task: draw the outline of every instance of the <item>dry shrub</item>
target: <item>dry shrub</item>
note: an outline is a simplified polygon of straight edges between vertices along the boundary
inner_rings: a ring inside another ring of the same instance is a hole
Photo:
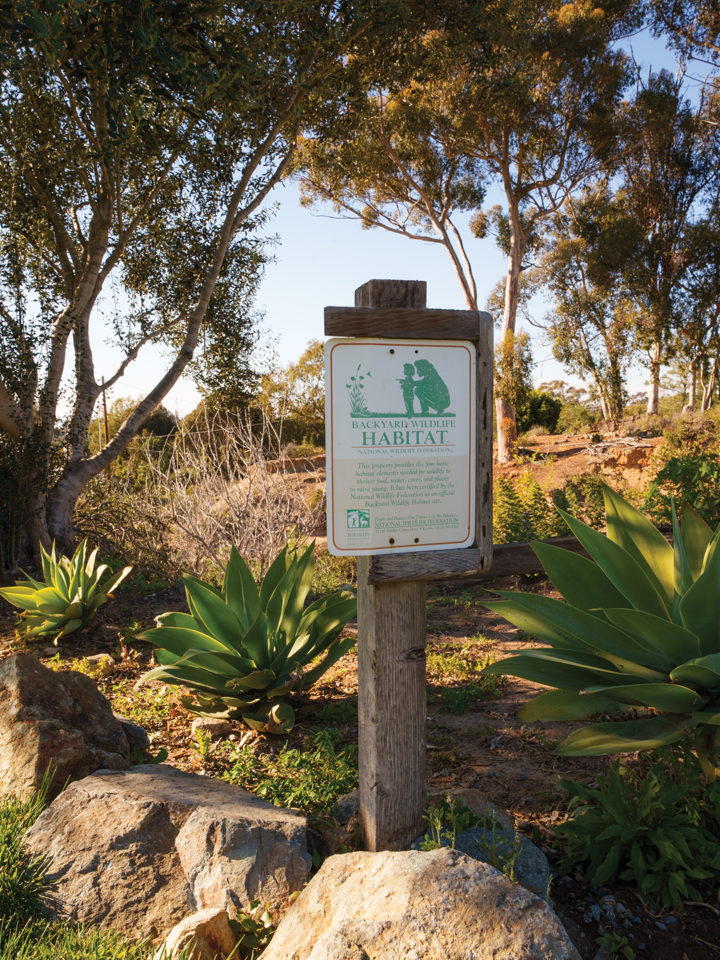
[[[280,472],[276,466],[282,450],[282,436],[268,419],[254,420],[218,411],[202,417],[167,441],[170,449],[158,450],[147,449],[142,479],[111,477],[112,489],[102,494],[103,477],[87,490],[77,510],[76,527],[86,536],[145,568],[173,577],[182,571],[219,579],[233,544],[260,576],[289,539],[300,545],[316,532],[322,520],[318,510],[311,508],[303,479],[286,459]]]

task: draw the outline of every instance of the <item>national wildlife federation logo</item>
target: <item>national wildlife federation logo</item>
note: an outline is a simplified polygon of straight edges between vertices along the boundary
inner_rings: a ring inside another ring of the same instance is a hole
[[[347,526],[349,529],[370,528],[370,511],[361,509],[351,509],[347,511]]]
[[[402,368],[403,376],[395,378],[399,386],[397,392],[398,409],[390,411],[377,411],[371,407],[368,394],[372,397],[372,371],[362,369],[362,363],[358,366],[346,385],[351,417],[393,418],[402,417],[409,418],[435,416],[455,416],[449,409],[451,401],[449,389],[432,362],[422,357],[413,363],[403,363]],[[399,409],[401,400],[405,410]]]

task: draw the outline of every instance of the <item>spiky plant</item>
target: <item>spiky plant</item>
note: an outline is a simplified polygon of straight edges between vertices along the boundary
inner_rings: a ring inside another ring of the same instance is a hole
[[[269,567],[259,590],[247,565],[233,547],[221,590],[190,575],[183,576],[189,613],[167,613],[156,618],[158,626],[139,635],[159,647],[154,655],[160,665],[141,678],[139,684],[156,679],[186,687],[191,693],[182,700],[187,709],[202,716],[238,717],[254,729],[285,733],[294,725],[294,711],[283,699],[288,693],[309,688],[330,666],[355,645],[354,637],[338,638],[347,621],[356,615],[357,603],[353,595],[343,591],[319,599],[305,608],[304,604],[311,585],[314,562],[314,543],[302,553],[293,551],[286,546]]]
[[[132,570],[130,565],[103,583],[103,579],[110,569],[106,564],[97,564],[97,548],[87,557],[87,540],[83,539],[71,558],[57,554],[55,544],[49,554],[40,544],[41,561],[44,581],[36,580],[27,574],[12,587],[0,588],[0,596],[23,611],[18,622],[18,631],[26,637],[52,637],[55,645],[63,637],[85,626],[99,608]]]
[[[606,536],[561,510],[565,520],[591,559],[540,542],[531,544],[562,600],[522,593],[500,592],[507,599],[486,605],[533,636],[548,643],[548,647],[528,649],[486,668],[486,672],[510,674],[555,688],[536,697],[520,712],[524,719],[583,720],[595,715],[640,710],[641,716],[588,724],[570,735],[557,750],[568,755],[616,754],[651,749],[690,738],[707,781],[715,778],[720,757],[720,526],[714,533],[692,508],[684,508],[681,527],[673,508],[673,544],[633,506],[605,485]]]

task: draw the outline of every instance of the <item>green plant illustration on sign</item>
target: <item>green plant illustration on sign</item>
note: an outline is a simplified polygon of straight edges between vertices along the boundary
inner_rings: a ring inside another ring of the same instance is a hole
[[[360,363],[346,385],[352,417],[394,418],[401,417],[456,416],[448,410],[451,401],[448,386],[438,372],[434,364],[422,357],[414,363],[403,363],[403,377],[396,378],[405,408],[403,411],[387,412],[370,412],[365,392],[365,380],[371,376],[371,371],[362,372]]]
[[[364,381],[366,376],[371,376],[370,371],[365,374],[361,374],[361,364],[358,364],[355,375],[350,377],[350,382],[346,384],[347,388],[352,416],[364,416],[368,415],[368,408],[366,399],[364,393],[365,386]]]

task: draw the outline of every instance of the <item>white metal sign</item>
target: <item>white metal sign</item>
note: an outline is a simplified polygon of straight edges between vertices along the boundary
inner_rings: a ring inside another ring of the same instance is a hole
[[[475,346],[467,341],[363,339],[334,339],[325,344],[328,550],[337,555],[464,548],[473,544],[475,523]]]

